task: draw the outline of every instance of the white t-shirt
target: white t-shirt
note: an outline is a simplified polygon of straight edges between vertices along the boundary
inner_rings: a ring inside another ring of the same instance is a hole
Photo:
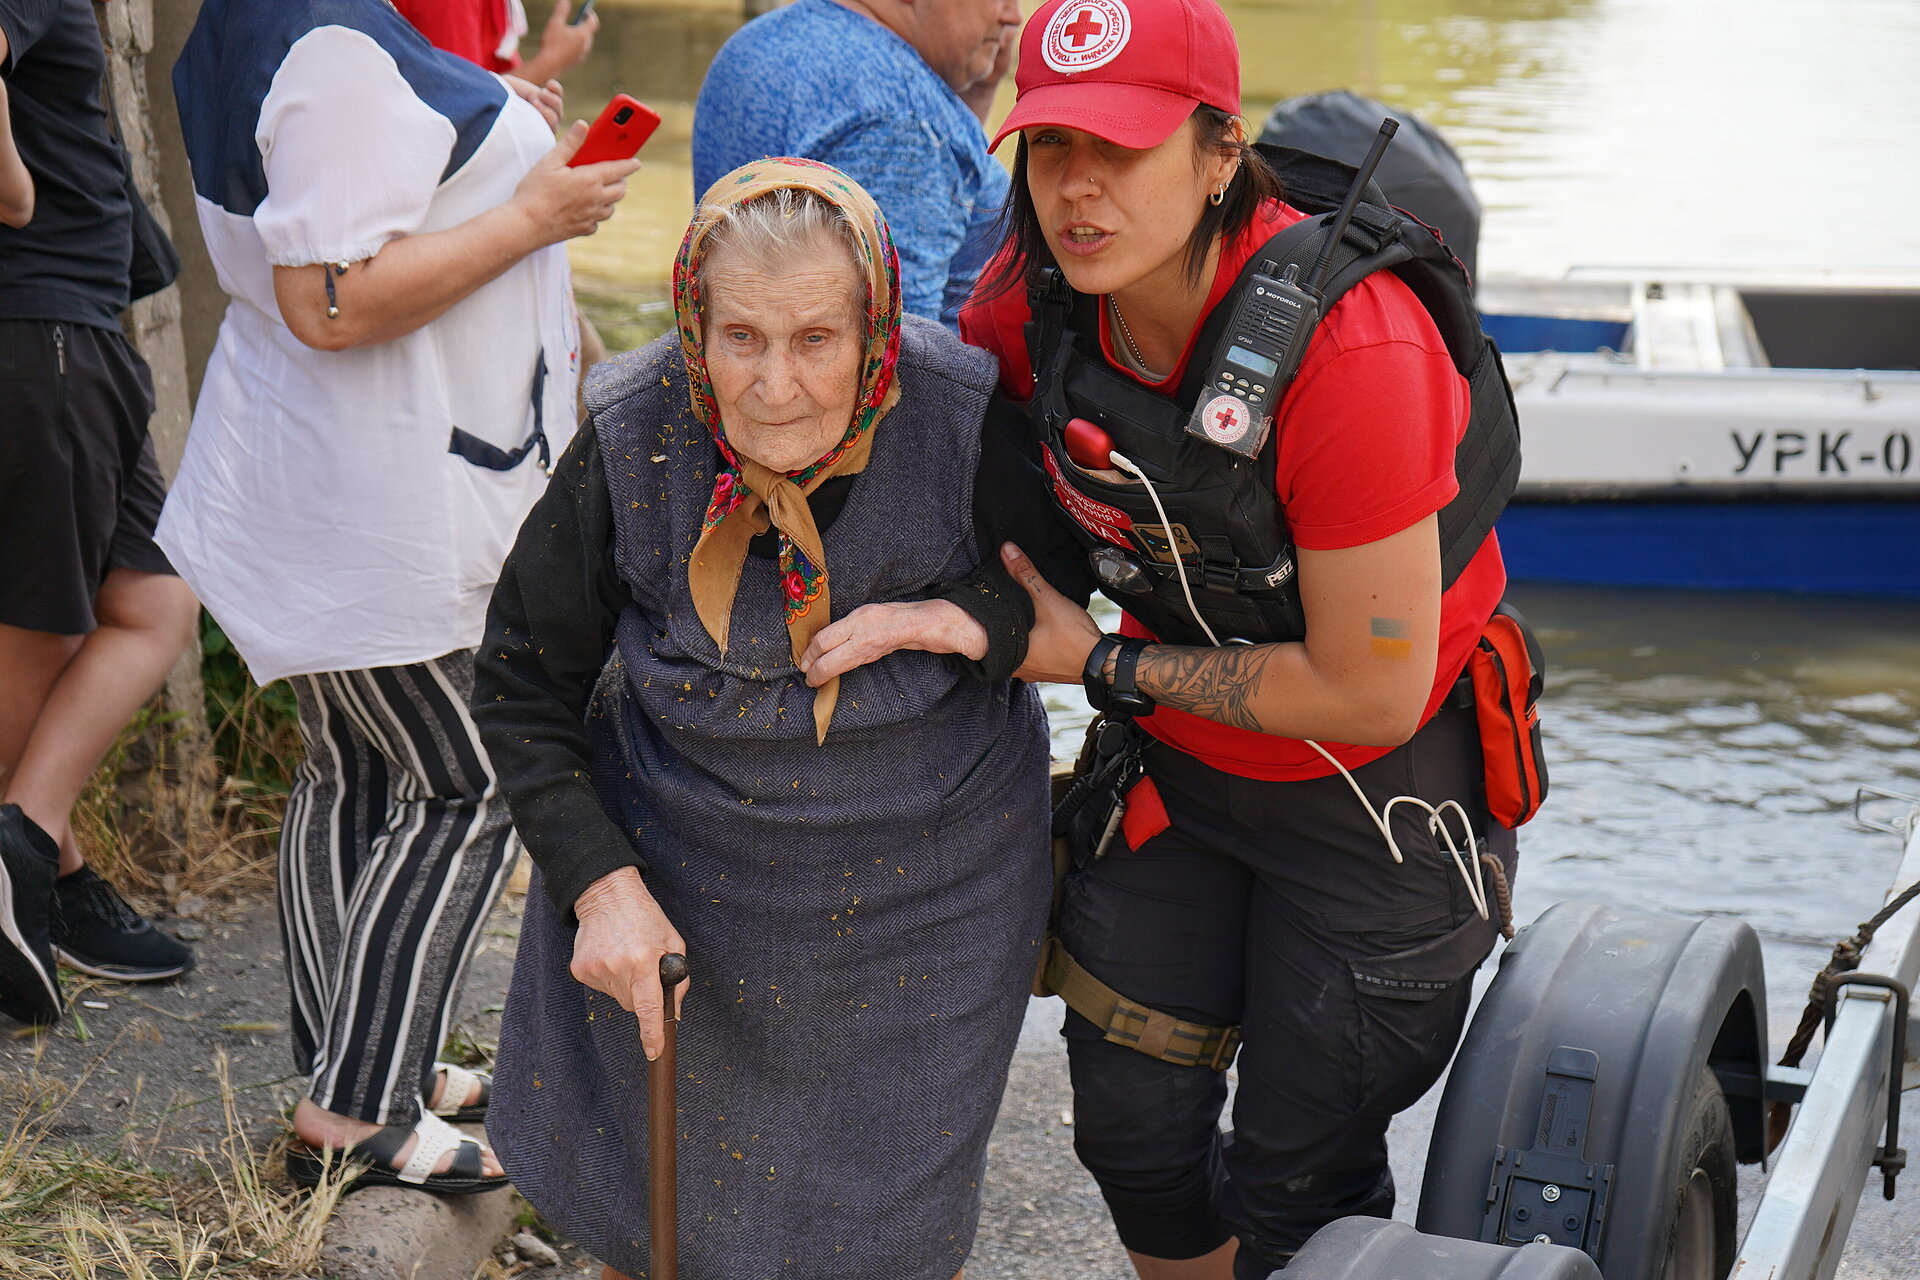
[[[534,427],[543,426],[550,458],[564,450],[574,427],[579,345],[563,245],[532,253],[422,328],[387,343],[333,354],[306,347],[283,324],[274,295],[271,266],[364,261],[396,237],[447,229],[509,200],[522,176],[554,143],[543,117],[490,74],[431,48],[380,0],[369,0],[349,25],[317,25],[304,0],[209,0],[175,73],[203,232],[222,287],[231,298],[200,394],[185,455],[156,538],[263,683],[286,675],[407,664],[480,643],[489,594],[521,520],[546,483]],[[352,306],[352,272],[341,288],[343,306]]]

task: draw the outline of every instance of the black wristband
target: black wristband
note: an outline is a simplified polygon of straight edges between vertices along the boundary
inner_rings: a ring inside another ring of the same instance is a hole
[[[1157,705],[1152,698],[1138,689],[1135,680],[1137,666],[1141,655],[1150,642],[1136,637],[1127,637],[1119,640],[1119,651],[1115,661],[1115,674],[1108,687],[1107,699],[1113,713],[1131,716],[1150,715]]]
[[[1112,715],[1127,717],[1150,714],[1156,705],[1149,696],[1139,691],[1135,683],[1135,673],[1140,655],[1150,642],[1140,638],[1103,634],[1093,647],[1084,666],[1082,678],[1089,702],[1095,710]],[[1105,674],[1106,662],[1118,649],[1114,677],[1110,682]]]
[[[1122,637],[1104,633],[1095,643],[1083,667],[1082,682],[1089,704],[1094,710],[1105,712],[1108,708],[1109,685],[1104,673],[1107,659],[1122,642]]]

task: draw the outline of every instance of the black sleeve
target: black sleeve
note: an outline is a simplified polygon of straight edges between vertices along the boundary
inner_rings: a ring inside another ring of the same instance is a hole
[[[1054,502],[1038,456],[1025,408],[995,393],[983,422],[979,469],[974,482],[974,519],[981,569],[940,594],[980,621],[988,636],[988,653],[982,661],[955,659],[969,673],[985,680],[1008,679],[1024,659],[1034,613],[1028,593],[1002,567],[999,548],[1006,541],[1020,546],[1057,590],[1084,606],[1093,587],[1085,556]]]
[[[629,597],[614,567],[611,505],[595,433],[590,424],[577,431],[546,490],[525,519],[493,593],[484,640],[476,656],[473,714],[517,829],[545,878],[547,891],[564,918],[571,922],[574,903],[588,886],[621,866],[646,867],[628,837],[607,817],[592,786],[584,714],[612,642],[615,624]]]
[[[0,0],[0,33],[4,33],[9,47],[6,57],[0,60],[0,78],[10,78],[16,70],[21,59],[47,31],[60,14],[60,5],[42,0],[22,4],[17,0]]]

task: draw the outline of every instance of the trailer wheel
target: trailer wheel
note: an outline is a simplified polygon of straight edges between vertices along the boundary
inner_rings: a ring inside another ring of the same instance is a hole
[[[1688,1109],[1686,1137],[1678,1167],[1662,1280],[1721,1280],[1729,1273],[1735,1257],[1737,1217],[1737,1179],[1734,1136],[1729,1106],[1719,1083],[1711,1069],[1703,1067],[1696,1079]]]

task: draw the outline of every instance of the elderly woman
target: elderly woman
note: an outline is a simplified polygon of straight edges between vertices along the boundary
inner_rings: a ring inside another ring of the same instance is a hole
[[[504,568],[477,667],[474,712],[538,871],[503,1027],[490,1134],[517,1186],[550,1220],[621,1273],[638,1274],[647,1255],[646,1059],[661,1044],[659,956],[684,949],[693,964],[679,1049],[682,1263],[688,1280],[784,1276],[948,1280],[963,1264],[976,1226],[986,1143],[1018,1030],[1047,898],[1045,728],[1033,691],[1007,678],[1023,653],[1027,601],[995,562],[1025,512],[1046,512],[1037,474],[989,421],[993,363],[931,323],[901,316],[895,252],[872,199],[835,169],[806,161],[766,160],[725,175],[705,196],[674,269],[678,331],[620,360],[590,385],[591,428],[579,433]],[[1023,480],[975,487],[986,465]]]

